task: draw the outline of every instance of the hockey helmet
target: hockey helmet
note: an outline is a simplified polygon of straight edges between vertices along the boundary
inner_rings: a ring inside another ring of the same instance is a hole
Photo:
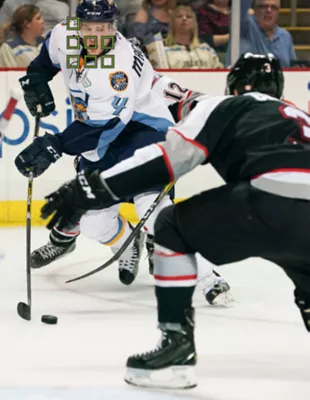
[[[227,77],[226,86],[226,94],[233,95],[235,90],[237,90],[238,94],[243,94],[249,92],[260,92],[278,98],[282,97],[284,86],[284,77],[282,69],[278,60],[273,54],[258,54],[246,53],[241,55],[237,61],[232,67]]]
[[[117,19],[118,13],[118,9],[114,1],[110,0],[82,0],[80,4],[77,7],[76,11],[76,15],[80,20],[82,22],[113,22]]]

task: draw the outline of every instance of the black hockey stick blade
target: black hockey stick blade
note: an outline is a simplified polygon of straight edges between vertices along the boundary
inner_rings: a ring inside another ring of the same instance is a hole
[[[21,302],[19,302],[17,308],[18,315],[25,320],[30,321],[31,319],[31,309],[29,305],[25,303]]]
[[[81,280],[88,277],[93,275],[105,269],[118,260],[123,253],[127,248],[153,212],[157,206],[161,201],[169,192],[172,188],[176,182],[173,182],[166,186],[166,187],[156,198],[150,207],[146,212],[144,216],[136,226],[132,232],[120,248],[106,263],[95,269],[87,273],[76,278],[70,279],[64,283],[70,283]]]

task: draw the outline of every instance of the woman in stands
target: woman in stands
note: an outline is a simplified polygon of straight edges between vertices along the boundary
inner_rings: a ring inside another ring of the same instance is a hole
[[[11,24],[4,30],[5,40],[0,49],[0,67],[5,67],[10,68],[15,67],[26,68],[29,64],[39,53],[44,40],[42,36],[44,31],[44,21],[40,14],[40,9],[34,5],[26,4],[19,7],[14,12]]]
[[[200,42],[198,36],[198,27],[196,17],[191,7],[183,6],[179,6],[174,11],[170,23],[168,36],[165,42],[166,46],[166,54],[169,67],[173,69],[202,68],[223,68],[223,64],[220,62],[216,53],[208,44]]]

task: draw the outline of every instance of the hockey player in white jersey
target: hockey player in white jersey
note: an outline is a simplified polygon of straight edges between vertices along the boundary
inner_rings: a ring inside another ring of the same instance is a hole
[[[47,83],[61,70],[75,111],[76,121],[60,134],[55,136],[47,134],[26,148],[16,159],[16,164],[21,173],[27,176],[31,167],[36,177],[42,173],[63,154],[82,155],[78,168],[107,169],[133,154],[135,150],[151,143],[164,140],[166,129],[173,124],[173,119],[167,107],[188,97],[192,93],[188,89],[184,89],[170,79],[156,74],[140,49],[130,44],[116,29],[117,8],[113,2],[104,0],[98,1],[83,1],[77,8],[77,20],[71,20],[73,27],[65,23],[58,24],[47,38],[40,55],[30,64],[26,76],[21,79],[27,105],[33,115],[37,104],[41,103],[44,115],[48,115],[55,107],[54,100]],[[119,205],[106,210],[91,211],[81,219],[81,224],[68,232],[54,227],[50,235],[50,242],[34,251],[31,256],[31,264],[33,268],[40,268],[69,253],[74,250],[76,239],[80,231],[86,236],[110,247],[116,252],[131,232],[131,227],[125,219],[118,214]],[[131,284],[136,277],[143,240],[142,232],[119,260],[119,276],[122,283]],[[229,302],[225,294],[230,287],[222,278],[215,275],[207,262],[201,261],[205,282],[203,292],[210,305],[219,301]],[[164,207],[170,204],[171,200],[167,197],[162,202],[146,226],[148,235],[146,244],[152,264],[153,243],[151,239],[153,234],[153,223],[158,212]],[[142,217],[157,194],[155,189],[153,193],[137,196],[134,200],[138,216]],[[72,46],[71,42],[78,41],[79,46]],[[97,44],[104,43],[105,51]],[[81,26],[76,26],[77,31],[73,31],[74,23]]]
[[[91,168],[107,169],[132,155],[136,149],[152,143],[162,141],[169,126],[173,125],[173,119],[167,107],[151,88],[153,80],[154,70],[140,49],[134,46],[117,31],[116,19],[118,10],[114,2],[107,0],[89,1],[85,0],[77,7],[76,18],[56,25],[47,37],[40,54],[30,65],[27,70],[27,75],[20,79],[26,103],[33,116],[36,112],[36,104],[42,104],[42,116],[48,116],[55,108],[54,100],[48,83],[61,70],[75,113],[76,120],[62,132],[56,135],[47,134],[38,138],[18,155],[15,162],[20,172],[26,176],[32,171],[35,177],[40,175],[64,154],[81,156],[78,169]],[[50,242],[32,253],[31,258],[32,267],[39,268],[74,250],[76,237],[80,231],[86,236],[110,247],[116,252],[130,234],[132,229],[128,222],[118,213],[119,205],[107,210],[95,210],[83,217],[79,226],[69,232],[62,231],[56,227],[51,231]],[[132,283],[137,274],[143,239],[142,232],[119,260],[119,277],[122,283],[128,284]],[[155,188],[152,192],[145,195],[136,196],[134,200],[137,213],[141,219],[161,188]],[[157,211],[170,204],[172,200],[167,196],[161,203]],[[152,236],[154,216],[146,225],[147,232]]]

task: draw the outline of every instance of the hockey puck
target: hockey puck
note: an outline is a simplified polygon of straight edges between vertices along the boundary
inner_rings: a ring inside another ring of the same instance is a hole
[[[51,315],[42,315],[41,320],[43,323],[52,325],[57,324],[58,320],[59,319],[55,316]]]

